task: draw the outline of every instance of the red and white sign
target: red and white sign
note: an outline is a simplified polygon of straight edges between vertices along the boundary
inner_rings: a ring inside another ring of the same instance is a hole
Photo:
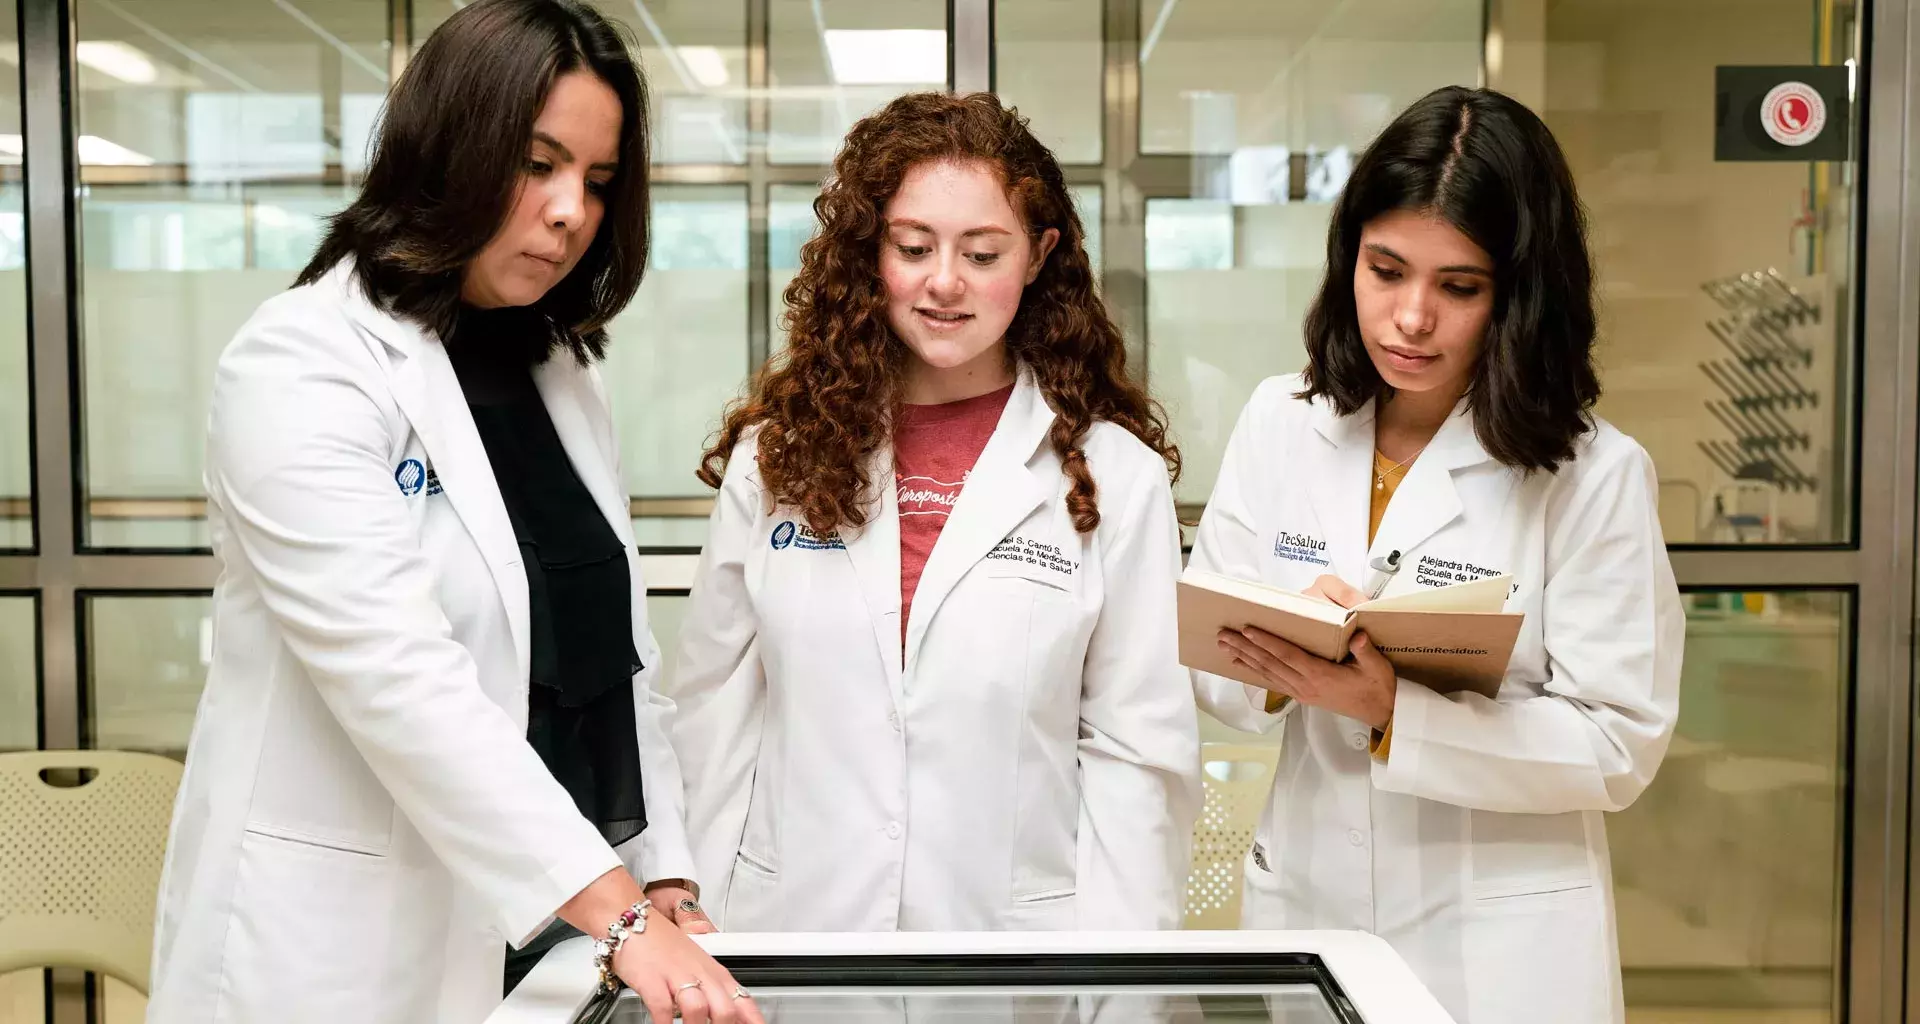
[[[1762,125],[1768,136],[1778,143],[1788,146],[1802,146],[1812,142],[1820,136],[1827,119],[1826,103],[1818,91],[1803,82],[1789,81],[1775,86],[1765,96],[1760,106]]]

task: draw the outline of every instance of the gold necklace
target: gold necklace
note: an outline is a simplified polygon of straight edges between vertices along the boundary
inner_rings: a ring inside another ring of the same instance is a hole
[[[1402,471],[1423,452],[1426,445],[1423,444],[1418,450],[1406,459],[1391,466],[1384,470],[1380,470],[1376,463],[1376,491],[1385,491],[1386,476]],[[1376,448],[1376,456],[1382,460],[1388,458]]]

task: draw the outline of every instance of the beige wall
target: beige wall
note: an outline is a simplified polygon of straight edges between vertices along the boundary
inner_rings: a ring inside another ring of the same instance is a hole
[[[1804,0],[1621,3],[1614,0],[1560,0],[1502,6],[1519,12],[1502,42],[1514,68],[1493,78],[1536,103],[1567,153],[1591,216],[1593,246],[1600,275],[1603,380],[1608,391],[1599,411],[1650,449],[1665,485],[1664,524],[1671,541],[1693,541],[1716,487],[1726,482],[1696,446],[1698,439],[1731,437],[1702,403],[1721,396],[1697,364],[1729,356],[1704,325],[1724,312],[1699,289],[1703,281],[1774,267],[1826,307],[1823,323],[1798,335],[1818,356],[1802,379],[1823,395],[1820,409],[1788,416],[1816,438],[1813,452],[1790,454],[1802,469],[1817,476],[1831,458],[1836,349],[1846,336],[1837,328],[1848,282],[1828,274],[1808,274],[1810,238],[1795,228],[1811,178],[1806,163],[1720,163],[1713,160],[1714,67],[1721,64],[1807,63],[1812,50],[1810,5]],[[1781,497],[1780,514],[1791,529],[1782,539],[1829,539],[1821,496],[1788,494]],[[1824,227],[1845,239],[1847,195],[1834,190],[1821,214]],[[1537,55],[1544,66],[1537,80],[1528,60]],[[1695,511],[1687,483],[1698,489],[1701,507]]]

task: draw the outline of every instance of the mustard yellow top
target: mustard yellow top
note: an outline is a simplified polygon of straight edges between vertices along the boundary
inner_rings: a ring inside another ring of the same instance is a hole
[[[1373,457],[1373,471],[1369,477],[1370,499],[1367,541],[1371,545],[1393,496],[1409,465],[1397,465],[1375,450]],[[1370,750],[1375,758],[1384,761],[1389,755],[1392,729],[1390,720],[1385,731],[1374,731]],[[1269,693],[1264,710],[1275,714],[1284,707],[1289,698],[1278,693]]]
[[[1375,450],[1373,461],[1373,474],[1370,483],[1372,487],[1367,538],[1370,547],[1384,517],[1387,507],[1409,467],[1405,465],[1397,466]]]

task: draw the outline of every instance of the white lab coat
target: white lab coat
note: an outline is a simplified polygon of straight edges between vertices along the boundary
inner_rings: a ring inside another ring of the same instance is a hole
[[[1608,851],[1602,812],[1625,809],[1647,786],[1663,757],[1677,711],[1684,621],[1656,513],[1654,468],[1642,447],[1602,421],[1558,472],[1523,475],[1494,461],[1477,441],[1464,401],[1400,482],[1370,550],[1366,541],[1374,448],[1373,407],[1342,419],[1323,403],[1299,401],[1297,376],[1264,381],[1241,416],[1191,557],[1196,568],[1300,590],[1325,572],[1362,587],[1370,559],[1398,548],[1404,561],[1385,593],[1497,573],[1510,573],[1517,588],[1506,607],[1526,615],[1498,700],[1472,695],[1443,697],[1403,679],[1398,683],[1389,758],[1380,764],[1370,755],[1367,725],[1313,707],[1264,712],[1266,691],[1202,672],[1194,675],[1201,705],[1229,725],[1251,731],[1284,730],[1274,789],[1245,866],[1243,926],[1278,929],[1365,929],[1388,939],[1461,1024],[1583,1024],[1624,1020]]]
[[[533,937],[561,904],[623,859],[641,878],[693,875],[680,812],[680,779],[664,727],[671,705],[650,692],[659,653],[651,639],[608,408],[595,371],[562,354],[535,370],[537,385],[574,467],[629,551],[635,645],[647,668],[633,680],[649,827],[615,855],[525,741],[529,655],[528,591],[517,541],[453,369],[438,339],[372,306],[343,265],[322,280],[266,301],[221,356],[211,405],[207,477],[213,544],[223,566],[213,599],[214,655],[189,747],[158,908],[149,1022],[480,1022],[500,1000],[504,946]]]
[[[1045,435],[1055,416],[1024,371],[928,560],[913,598],[902,657],[900,541],[890,450],[870,464],[880,499],[868,526],[817,537],[789,508],[768,509],[750,439],[735,450],[717,500],[668,691],[678,707],[673,737],[687,779],[687,819],[708,908],[727,931],[1149,929],[1175,927],[1182,916],[1189,834],[1199,804],[1197,718],[1186,674],[1178,665],[1172,588],[1179,568],[1179,538],[1165,467],[1158,456],[1122,428],[1101,421],[1084,438],[1103,519],[1093,534],[1077,534],[1064,504],[1069,484]]]

